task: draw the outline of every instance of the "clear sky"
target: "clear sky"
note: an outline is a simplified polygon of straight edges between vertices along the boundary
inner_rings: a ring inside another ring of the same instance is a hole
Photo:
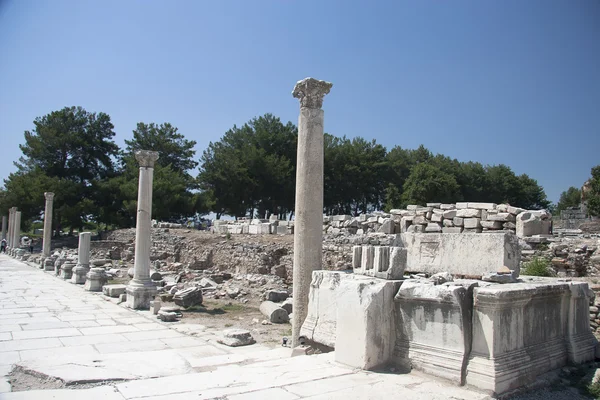
[[[247,0],[179,1],[126,0],[0,0],[0,179],[14,170],[13,161],[18,159],[24,131],[32,129],[34,118],[66,106],[81,106],[89,111],[109,113],[114,124],[119,146],[129,137],[137,122],[171,122],[188,138],[197,141],[198,157],[209,141],[217,141],[228,128],[268,112],[296,123],[300,104],[290,94],[296,81],[308,76],[333,82],[332,92],[325,98],[325,132],[340,136],[373,138],[389,147],[417,148],[421,143],[434,152],[464,161],[509,165],[517,173],[527,173],[542,185],[553,202],[571,185],[580,187],[600,160],[600,2],[596,0],[409,1]]]

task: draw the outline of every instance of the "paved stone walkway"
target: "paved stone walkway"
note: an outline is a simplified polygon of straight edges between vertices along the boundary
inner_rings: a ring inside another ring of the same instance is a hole
[[[401,375],[356,371],[333,362],[333,353],[316,356],[289,357],[291,350],[286,348],[270,349],[260,345],[231,348],[216,343],[214,333],[204,332],[204,326],[179,323],[161,323],[148,312],[133,311],[107,300],[101,295],[84,291],[82,286],[70,284],[49,273],[0,254],[0,378],[0,399],[152,399],[226,399],[230,400],[271,399],[283,400],[305,398],[316,400],[335,399],[378,399],[392,395],[404,399],[487,399],[486,395],[432,379],[417,373]],[[61,379],[67,383],[113,380],[117,382],[89,389],[37,390],[12,393],[6,377],[15,364],[21,368]]]

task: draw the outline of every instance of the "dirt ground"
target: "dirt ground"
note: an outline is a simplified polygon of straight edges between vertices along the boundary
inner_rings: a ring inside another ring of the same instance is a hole
[[[205,332],[220,332],[227,329],[236,328],[246,329],[250,331],[257,343],[270,347],[274,347],[281,346],[283,337],[290,337],[291,333],[291,323],[275,324],[263,324],[266,318],[255,305],[250,304],[242,304],[231,300],[215,299],[208,299],[203,301],[203,305],[181,310],[183,317],[180,321],[183,323],[204,325],[207,328]],[[173,303],[165,302],[162,306],[177,306]]]

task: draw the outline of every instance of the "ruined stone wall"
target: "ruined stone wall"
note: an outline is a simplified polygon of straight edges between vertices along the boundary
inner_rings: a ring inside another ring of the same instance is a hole
[[[395,233],[475,233],[511,231],[522,237],[552,234],[552,216],[546,211],[530,211],[504,204],[469,202],[452,204],[429,203],[425,206],[410,205],[405,209],[392,209],[390,213],[378,212],[356,216],[344,215],[324,216],[323,221],[323,233],[331,235],[362,235],[372,233],[394,234]],[[294,221],[280,221],[276,219],[243,219],[235,221],[215,221],[211,231],[221,234],[294,234]]]

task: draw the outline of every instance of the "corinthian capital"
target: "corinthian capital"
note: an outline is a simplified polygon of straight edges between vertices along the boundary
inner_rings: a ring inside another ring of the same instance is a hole
[[[151,151],[145,150],[139,150],[135,152],[135,157],[141,167],[153,168],[155,163],[159,157],[158,152]]]
[[[54,195],[56,195],[52,192],[44,192],[45,199],[48,201],[53,201]]]
[[[322,106],[324,96],[329,93],[332,86],[332,83],[312,78],[309,77],[297,82],[292,93],[293,97],[300,100],[301,107],[315,109],[320,109]]]

